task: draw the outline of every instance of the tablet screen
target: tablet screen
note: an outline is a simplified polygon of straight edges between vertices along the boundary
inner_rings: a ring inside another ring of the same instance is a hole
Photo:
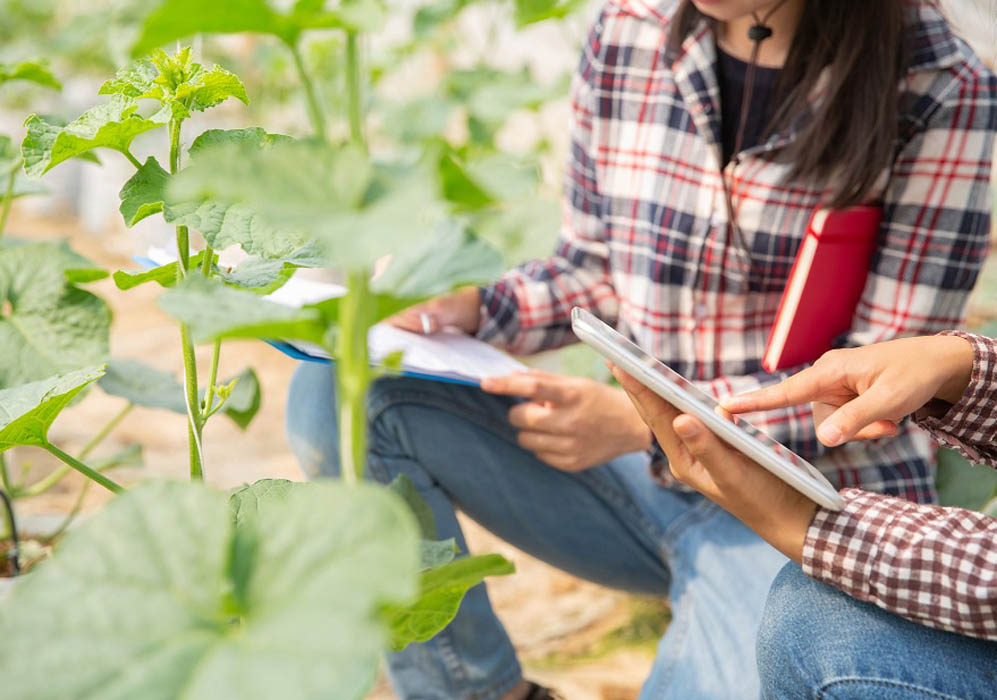
[[[824,482],[827,478],[812,465],[756,427],[742,418],[729,415],[714,398],[700,389],[694,384],[644,351],[634,343],[597,319],[592,315],[591,320],[603,326],[606,332],[600,333],[600,337],[618,346],[620,350],[638,359],[640,363],[662,378],[675,385],[687,395],[708,407],[712,412],[737,425],[740,430],[752,437],[795,467],[811,477],[816,477]]]

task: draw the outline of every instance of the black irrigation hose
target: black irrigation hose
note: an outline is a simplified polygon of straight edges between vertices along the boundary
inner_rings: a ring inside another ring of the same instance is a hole
[[[10,498],[4,490],[0,488],[0,493],[6,509],[11,532],[12,548],[7,552],[6,556],[11,562],[14,576],[20,575],[19,550],[19,542],[13,506]]]

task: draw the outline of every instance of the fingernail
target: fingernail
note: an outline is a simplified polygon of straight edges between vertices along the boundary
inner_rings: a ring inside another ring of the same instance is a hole
[[[692,438],[699,434],[700,430],[699,426],[693,421],[686,420],[679,422],[673,426],[678,435],[683,438]]]
[[[833,446],[838,445],[841,441],[843,436],[841,430],[836,426],[828,422],[824,422],[818,430],[818,436],[823,443],[828,446]]]

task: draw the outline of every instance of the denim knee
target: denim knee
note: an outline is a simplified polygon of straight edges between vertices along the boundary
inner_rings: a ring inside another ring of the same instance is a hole
[[[767,598],[757,637],[757,662],[761,683],[763,698],[783,699],[795,697],[806,698],[811,696],[808,690],[813,687],[817,677],[815,666],[821,652],[814,646],[820,622],[815,617],[820,608],[813,606],[820,594],[815,587],[824,585],[806,577],[797,563],[791,561],[779,573],[774,580]]]

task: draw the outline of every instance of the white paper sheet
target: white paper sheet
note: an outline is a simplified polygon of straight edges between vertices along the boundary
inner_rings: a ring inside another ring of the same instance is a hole
[[[368,343],[372,363],[377,364],[394,352],[403,351],[402,370],[414,374],[475,383],[488,376],[500,376],[524,370],[526,366],[486,343],[459,332],[443,332],[428,336],[409,332],[384,324],[378,324],[369,330]],[[343,295],[346,289],[337,285],[299,278],[295,275],[282,288],[265,298],[285,305],[296,307]],[[329,355],[320,346],[296,341],[288,344],[304,354],[317,359],[328,359]]]

